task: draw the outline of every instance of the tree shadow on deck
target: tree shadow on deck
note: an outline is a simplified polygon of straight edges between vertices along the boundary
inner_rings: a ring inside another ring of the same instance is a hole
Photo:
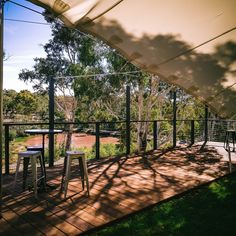
[[[79,233],[104,224],[132,213],[191,188],[216,178],[228,172],[228,167],[226,163],[221,161],[221,156],[213,149],[209,148],[203,151],[196,147],[187,148],[185,147],[180,147],[163,153],[159,152],[148,153],[138,156],[114,158],[88,161],[89,176],[90,180],[91,196],[87,197],[85,191],[82,191],[80,182],[77,180],[78,174],[74,172],[70,184],[68,197],[66,201],[59,197],[58,193],[59,189],[53,190],[47,193],[39,194],[39,200],[35,202],[31,192],[23,192],[19,190],[19,195],[14,195],[10,186],[13,176],[5,176],[4,193],[4,207],[15,214],[9,219],[9,223],[19,221],[23,221],[25,225],[29,228],[33,227],[42,231],[51,227],[56,231],[70,230]],[[48,173],[49,181],[59,186],[62,172],[62,165],[47,169]],[[65,229],[61,225],[67,224],[69,228]],[[76,165],[71,169],[76,170]],[[45,223],[42,223],[42,218]]]

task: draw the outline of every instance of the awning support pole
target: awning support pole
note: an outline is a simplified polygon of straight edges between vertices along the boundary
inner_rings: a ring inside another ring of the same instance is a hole
[[[3,58],[4,54],[3,45],[3,31],[4,7],[5,0],[0,0],[0,69],[1,67],[0,72],[0,217],[2,217],[2,168],[3,150]]]

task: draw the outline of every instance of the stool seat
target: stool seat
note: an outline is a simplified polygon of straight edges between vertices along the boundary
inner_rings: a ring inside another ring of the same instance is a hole
[[[45,170],[43,167],[42,152],[40,151],[32,151],[26,150],[28,151],[23,151],[18,153],[18,157],[16,169],[14,184],[14,187],[16,187],[17,178],[19,171],[21,159],[23,159],[24,161],[24,168],[25,166],[25,159],[29,163],[30,160],[32,171],[33,176],[33,180],[34,192],[35,198],[37,198],[37,185],[38,181],[43,179],[44,188],[45,186],[46,188],[45,175]],[[38,178],[37,173],[37,160],[38,158],[40,163],[41,169],[41,176],[42,177]],[[26,178],[25,174],[24,172],[23,175],[23,185],[24,183],[24,177]],[[23,171],[25,172],[25,170]],[[27,166],[28,168],[28,165]],[[26,171],[27,173],[27,170]]]
[[[232,129],[229,130],[225,131],[230,133],[231,132],[236,132],[236,130]]]
[[[82,179],[82,187],[84,190],[84,181],[86,181],[86,186],[88,195],[88,197],[90,193],[89,191],[89,187],[88,172],[87,167],[85,154],[83,151],[77,150],[75,151],[66,151],[66,156],[65,156],[63,173],[62,177],[61,190],[64,190],[64,198],[66,198],[67,192],[70,176],[71,170],[72,160],[78,159],[80,168],[80,171]]]
[[[69,156],[76,157],[83,156],[86,154],[82,151],[77,150],[75,151],[66,151],[66,155],[71,155]]]
[[[37,157],[41,155],[41,152],[39,151],[21,151],[23,152],[19,152],[18,155],[20,157]]]

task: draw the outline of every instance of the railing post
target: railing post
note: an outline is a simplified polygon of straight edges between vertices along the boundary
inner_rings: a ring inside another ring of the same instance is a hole
[[[129,155],[130,153],[130,86],[127,86],[126,89],[126,155]]]
[[[100,130],[100,123],[98,122],[96,122],[96,142],[95,147],[96,145],[96,151],[95,156],[96,154],[96,159],[99,159],[100,157],[100,136],[99,138]]]
[[[157,148],[157,121],[155,121],[157,120],[153,121],[153,149],[156,150]]]
[[[191,144],[192,146],[195,142],[195,124],[194,120],[191,120]]]
[[[6,124],[5,127],[5,174],[7,174],[8,176],[9,172],[9,125]]]
[[[52,130],[54,129],[54,79],[55,78],[51,77],[49,79],[49,129]],[[54,135],[53,133],[49,133],[49,167],[52,167],[54,164]]]
[[[205,138],[204,142],[206,143],[208,140],[208,107],[209,106],[205,105],[205,118],[204,122],[205,120],[204,129],[204,140]]]
[[[176,91],[174,91],[173,94],[173,147],[176,147],[176,137],[177,133],[176,128],[177,112],[176,99]]]

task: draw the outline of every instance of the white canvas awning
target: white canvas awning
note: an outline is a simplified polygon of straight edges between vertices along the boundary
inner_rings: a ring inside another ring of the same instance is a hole
[[[236,55],[231,56],[232,61],[215,60],[213,54],[217,45],[224,44],[230,41],[236,42],[236,19],[235,14],[236,4],[235,0],[127,0],[31,0],[35,3],[53,11],[67,26],[79,28],[82,31],[87,32],[103,40],[116,49],[132,63],[146,71],[158,75],[163,79],[184,89],[191,94],[200,99],[208,105],[219,115],[223,117],[236,118],[236,111],[235,107],[236,95]],[[231,48],[232,44],[228,44],[224,52],[226,55],[232,54]]]

